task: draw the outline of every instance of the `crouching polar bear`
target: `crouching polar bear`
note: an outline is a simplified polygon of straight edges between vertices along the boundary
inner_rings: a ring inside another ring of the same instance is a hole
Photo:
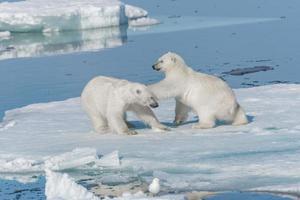
[[[157,99],[153,93],[143,84],[135,83],[124,80],[108,77],[99,76],[92,79],[85,87],[81,95],[81,103],[91,120],[95,131],[100,133],[109,130],[117,132],[119,134],[124,134],[133,135],[138,133],[128,128],[129,123],[126,120],[126,111],[132,111],[147,124],[156,130],[168,130],[168,128],[159,122],[152,111],[149,107],[158,107]]]
[[[192,110],[198,115],[199,123],[194,125],[193,128],[211,128],[215,126],[217,120],[228,122],[234,125],[240,125],[248,123],[248,121],[244,111],[240,105],[238,104],[234,94],[230,87],[220,78],[206,74],[197,72],[187,66],[182,58],[177,54],[169,52],[159,58],[156,63],[151,67],[155,70],[165,72],[165,79],[155,84],[149,85],[149,87],[156,96],[160,99],[175,97],[176,103],[174,123],[178,125],[187,119],[189,111]]]

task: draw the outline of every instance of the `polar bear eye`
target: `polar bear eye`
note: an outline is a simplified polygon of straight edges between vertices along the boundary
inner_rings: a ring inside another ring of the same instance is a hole
[[[141,94],[141,90],[137,89],[136,92],[137,94]]]

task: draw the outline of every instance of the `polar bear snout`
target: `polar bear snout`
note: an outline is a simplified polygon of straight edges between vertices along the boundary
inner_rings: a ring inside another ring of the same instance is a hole
[[[155,108],[159,106],[158,102],[152,97],[149,99],[151,99],[151,103],[150,104],[149,103],[150,107]]]
[[[158,71],[161,69],[157,67],[157,64],[153,64],[155,65],[152,65],[152,69]]]
[[[160,105],[156,102],[149,105],[151,106],[149,107],[156,108]]]
[[[164,63],[163,62],[163,60],[159,60],[161,61],[158,61],[152,65],[152,69],[158,71],[162,70],[161,69],[160,64]]]

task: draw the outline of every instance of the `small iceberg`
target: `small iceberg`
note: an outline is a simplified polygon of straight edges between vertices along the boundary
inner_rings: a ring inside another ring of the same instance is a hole
[[[79,30],[100,28],[107,27],[118,26],[122,24],[128,24],[130,20],[136,20],[142,18],[147,18],[148,12],[141,8],[125,4],[117,0],[76,0],[72,1],[64,0],[52,0],[46,2],[42,0],[26,0],[28,1],[8,2],[0,3],[0,31],[19,32],[38,32],[49,33],[70,30]],[[158,22],[155,20],[144,20],[149,26],[149,22],[156,23]]]

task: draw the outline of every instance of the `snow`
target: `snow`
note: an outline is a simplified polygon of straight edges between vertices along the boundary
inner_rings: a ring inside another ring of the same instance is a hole
[[[191,129],[192,124],[197,120],[192,114],[189,118],[189,122],[177,128],[173,127],[170,132],[162,133],[154,132],[146,127],[130,114],[129,119],[137,126],[138,136],[126,136],[111,134],[100,135],[93,132],[91,125],[87,117],[81,109],[79,98],[68,99],[64,101],[35,104],[12,110],[6,112],[1,127],[6,126],[9,122],[14,121],[14,125],[0,131],[0,174],[7,177],[7,172],[20,172],[17,174],[22,176],[30,171],[44,171],[45,165],[59,171],[68,168],[79,168],[93,170],[103,167],[115,171],[125,173],[128,177],[133,176],[143,177],[149,184],[154,176],[160,179],[162,190],[180,191],[200,190],[204,191],[253,190],[259,188],[273,188],[277,191],[284,191],[285,186],[299,195],[300,169],[299,157],[300,153],[300,118],[300,85],[279,84],[245,89],[235,89],[239,102],[246,110],[251,123],[244,126],[229,126],[221,124],[214,129],[202,130]],[[174,101],[170,100],[161,103],[159,108],[155,110],[157,116],[164,123],[170,126],[174,116]],[[112,175],[103,175],[102,180]],[[107,156],[99,157],[99,154]]]
[[[0,31],[21,32],[55,32],[67,30],[78,30],[100,28],[105,27],[118,26],[121,24],[127,24],[129,20],[147,17],[148,12],[141,8],[125,4],[117,0],[76,0],[72,1],[66,0],[51,0],[46,3],[42,0],[25,0],[27,1],[7,2],[0,3]]]

